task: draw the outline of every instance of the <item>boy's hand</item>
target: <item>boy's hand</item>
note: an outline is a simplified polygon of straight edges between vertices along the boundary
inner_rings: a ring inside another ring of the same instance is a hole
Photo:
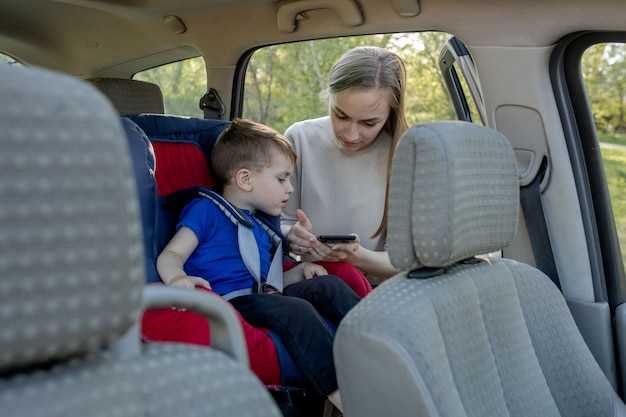
[[[317,276],[329,275],[328,274],[327,270],[323,267],[319,265],[313,263],[307,262],[303,262],[303,274],[305,279],[311,279]]]
[[[291,251],[297,255],[302,255],[310,253],[312,247],[319,243],[316,238],[316,237],[312,232],[312,223],[302,210],[298,209],[296,213],[297,221],[291,228],[287,235],[290,245]]]
[[[183,275],[172,278],[168,284],[168,285],[177,287],[181,288],[194,289],[197,285],[207,290],[211,290],[210,284],[205,280],[199,277],[191,276],[181,276]]]

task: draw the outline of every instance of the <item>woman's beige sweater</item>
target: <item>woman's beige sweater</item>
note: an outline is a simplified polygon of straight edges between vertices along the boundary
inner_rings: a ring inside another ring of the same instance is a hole
[[[389,135],[383,131],[369,147],[356,152],[346,152],[340,149],[336,142],[329,116],[320,118],[298,122],[288,128],[285,134],[294,146],[298,157],[296,169],[292,180],[294,191],[284,212],[282,222],[286,226],[295,223],[296,209],[301,208],[311,220],[314,234],[339,234],[358,233],[362,246],[372,250],[383,250],[383,243],[380,238],[372,239],[371,235],[376,231],[383,214],[388,154],[391,141]]]

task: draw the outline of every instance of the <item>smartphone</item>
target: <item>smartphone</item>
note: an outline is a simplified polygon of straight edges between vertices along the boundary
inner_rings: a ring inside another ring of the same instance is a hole
[[[348,243],[357,241],[357,236],[354,234],[348,234],[344,235],[320,235],[316,237],[320,242],[327,243]]]

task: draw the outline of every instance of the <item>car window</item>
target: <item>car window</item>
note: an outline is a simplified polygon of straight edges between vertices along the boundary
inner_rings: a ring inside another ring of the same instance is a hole
[[[198,104],[201,97],[206,91],[206,70],[204,61],[202,57],[196,57],[164,65],[136,73],[132,79],[154,83],[160,86],[164,98],[165,112],[171,114],[198,117],[203,117],[203,113]]]
[[[471,122],[479,124],[484,125],[481,118],[480,114],[475,101],[471,94],[467,81],[462,71],[458,62],[453,63],[453,69],[457,76],[461,85],[461,92],[465,98],[467,104],[470,112]]]
[[[626,58],[626,48],[624,44],[610,43],[604,43],[592,46],[583,54],[582,65],[583,77],[586,91],[590,103],[599,142],[603,165],[611,199],[611,204],[621,248],[622,258],[626,260]]]
[[[406,101],[407,119],[410,125],[421,122],[456,118],[438,69],[438,59],[440,48],[451,35],[438,32],[422,32],[348,37],[291,43],[261,48],[254,52],[249,62],[245,76],[243,108],[243,116],[271,126],[282,132],[294,122],[328,114],[327,103],[322,93],[326,85],[329,71],[334,62],[346,51],[357,46],[370,45],[388,48],[398,53],[405,61],[407,73],[407,88]]]

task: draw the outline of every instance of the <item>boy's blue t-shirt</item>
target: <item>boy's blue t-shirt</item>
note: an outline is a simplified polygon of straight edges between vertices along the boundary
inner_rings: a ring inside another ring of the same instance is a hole
[[[195,234],[199,242],[197,247],[184,265],[184,270],[188,275],[201,277],[208,280],[214,291],[222,296],[236,290],[253,288],[254,277],[247,269],[241,257],[239,250],[237,226],[212,202],[206,198],[196,198],[183,209],[177,229],[184,226],[192,230]],[[262,281],[266,280],[272,257],[272,241],[268,233],[260,226],[259,222],[249,211],[240,209],[254,224],[253,230],[259,250]]]

